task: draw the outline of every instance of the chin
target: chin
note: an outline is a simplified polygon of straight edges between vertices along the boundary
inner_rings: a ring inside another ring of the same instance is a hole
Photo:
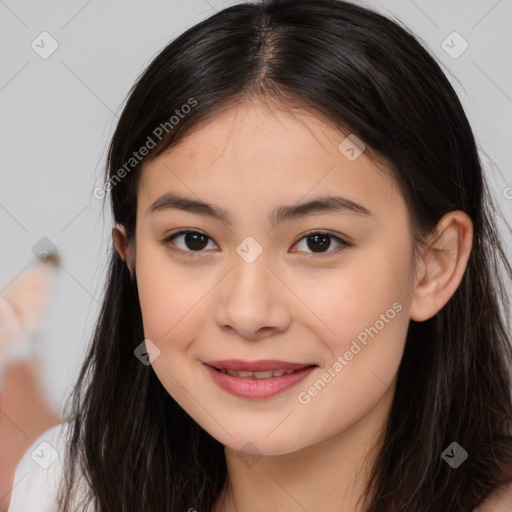
[[[241,455],[251,455],[256,457],[261,456],[276,456],[289,454],[300,450],[310,445],[305,441],[301,443],[294,442],[290,438],[269,440],[263,432],[260,436],[248,436],[236,441],[232,438],[219,440],[224,446]]]

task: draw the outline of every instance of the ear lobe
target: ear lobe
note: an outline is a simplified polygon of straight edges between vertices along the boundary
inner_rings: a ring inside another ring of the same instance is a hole
[[[410,310],[410,319],[420,322],[427,320],[432,317],[442,309],[450,299],[460,284],[467,265],[473,241],[473,225],[471,220],[465,212],[458,210],[447,213],[439,222],[433,239],[422,255],[422,263],[419,267],[417,282],[413,291],[413,297]]]
[[[129,270],[133,277],[133,259],[131,246],[128,240],[125,227],[120,224],[116,224],[112,230],[112,236],[114,244],[116,251],[122,260],[126,263]]]

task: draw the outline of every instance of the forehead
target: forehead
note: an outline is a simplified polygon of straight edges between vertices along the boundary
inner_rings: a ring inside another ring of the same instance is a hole
[[[338,193],[361,204],[372,205],[372,211],[379,217],[378,209],[395,208],[404,211],[405,205],[395,182],[388,169],[370,159],[364,151],[358,157],[351,137],[306,110],[288,109],[256,101],[248,101],[221,111],[181,140],[177,145],[143,166],[138,192],[138,203],[143,209],[164,192],[177,192],[221,205],[232,205],[235,210],[247,209],[249,200],[257,200],[262,207],[296,203],[308,197]],[[355,151],[347,155],[346,150],[352,146]]]

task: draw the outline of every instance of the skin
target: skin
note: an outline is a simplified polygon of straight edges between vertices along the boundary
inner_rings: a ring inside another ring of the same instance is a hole
[[[337,148],[347,135],[305,111],[287,109],[253,100],[225,110],[170,150],[144,165],[139,185],[135,240],[127,241],[122,225],[112,231],[118,252],[136,276],[145,334],[161,352],[148,348],[154,370],[164,387],[192,418],[224,446],[229,480],[214,510],[241,511],[356,511],[379,444],[378,436],[384,426],[391,405],[410,318],[420,322],[432,317],[446,304],[459,285],[468,260],[473,235],[471,219],[462,211],[449,212],[440,220],[437,231],[413,268],[411,231],[405,202],[390,174],[363,153],[352,162]],[[250,360],[269,359],[318,364],[317,368],[298,385],[270,398],[256,400],[237,397],[216,386],[201,361],[232,358]],[[320,212],[272,226],[266,216],[275,207],[308,201],[327,194],[339,194],[371,210],[372,216],[343,212]],[[308,390],[365,329],[374,325],[397,302],[402,307],[307,405],[298,402],[298,394]],[[198,214],[172,209],[148,214],[148,209],[165,191],[212,203],[229,211],[232,225]],[[183,229],[200,230],[208,236],[202,249],[191,257],[170,249],[194,252],[194,245],[182,235],[165,245],[161,240]],[[335,237],[323,252],[316,252],[304,234],[317,230],[328,231],[353,245],[340,249]],[[264,251],[249,264],[235,250],[247,236],[252,236]],[[242,453],[256,455],[251,464],[241,460]]]

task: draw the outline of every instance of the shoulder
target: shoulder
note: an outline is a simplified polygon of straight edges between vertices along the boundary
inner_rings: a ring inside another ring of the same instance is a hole
[[[482,504],[473,511],[475,512],[512,512],[512,481],[511,481],[494,490]]]
[[[67,422],[63,422],[42,433],[32,444],[24,454],[16,468],[11,499],[8,512],[20,512],[30,510],[37,510],[41,512],[52,512],[56,510],[57,496],[59,485],[62,479],[63,471],[63,464],[66,447],[66,440],[71,424]]]
[[[65,440],[68,424],[64,422],[53,427],[41,434],[26,451],[16,468],[11,499],[8,512],[20,512],[24,510],[31,510],[49,511],[54,509],[57,489],[62,473],[62,466],[61,461],[64,456]]]

